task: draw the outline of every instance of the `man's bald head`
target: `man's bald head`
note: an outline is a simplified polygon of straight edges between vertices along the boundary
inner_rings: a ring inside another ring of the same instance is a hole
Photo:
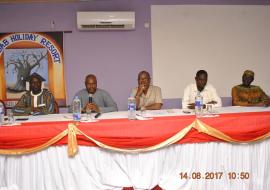
[[[85,79],[85,85],[88,92],[88,93],[93,94],[96,92],[97,86],[97,80],[95,75],[94,74],[90,74],[86,76]]]

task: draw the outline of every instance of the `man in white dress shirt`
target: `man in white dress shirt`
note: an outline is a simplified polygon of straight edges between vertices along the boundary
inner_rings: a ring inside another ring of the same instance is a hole
[[[213,104],[214,107],[220,107],[222,106],[221,99],[218,95],[215,88],[210,84],[207,84],[208,75],[206,71],[204,70],[199,70],[196,74],[196,75],[195,79],[196,83],[191,84],[186,87],[184,91],[184,95],[182,101],[182,109],[188,109],[186,108],[193,109],[195,108],[195,97],[199,91],[201,95],[203,98],[203,106],[205,109],[205,104]]]

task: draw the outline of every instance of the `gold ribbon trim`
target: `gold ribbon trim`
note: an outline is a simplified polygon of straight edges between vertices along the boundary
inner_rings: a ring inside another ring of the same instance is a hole
[[[102,148],[120,152],[132,153],[145,152],[156,150],[164,147],[173,144],[178,141],[185,137],[188,132],[194,127],[195,122],[193,122],[193,123],[183,129],[173,136],[166,140],[156,145],[144,148],[132,149],[124,149],[110,146],[102,143],[90,137],[78,129],[77,129],[80,134],[84,136],[88,139],[96,144],[100,147]]]
[[[255,142],[257,141],[266,139],[270,137],[270,132],[265,134],[266,135],[261,136],[251,140],[243,141],[242,141],[235,139],[232,138],[227,135],[212,127],[211,127],[208,125],[197,119],[195,122],[196,122],[195,128],[199,131],[198,132],[207,134],[208,135],[212,136],[227,142],[236,143],[246,143]]]
[[[78,152],[77,137],[76,138],[77,130],[78,130],[76,126],[77,125],[72,124],[74,123],[69,123],[68,126],[68,154],[71,158],[72,157]]]
[[[243,141],[238,140],[232,138],[218,130],[208,125],[197,119],[196,120],[173,136],[158,144],[149,147],[143,148],[127,149],[119,148],[107,145],[99,141],[98,141],[87,135],[82,131],[77,128],[77,124],[71,123],[68,124],[68,129],[65,130],[51,139],[47,142],[39,146],[33,148],[25,149],[14,149],[8,150],[4,149],[0,149],[0,154],[11,155],[17,155],[28,154],[40,151],[47,148],[60,140],[68,134],[68,156],[74,156],[78,153],[77,134],[82,135],[90,141],[94,142],[98,146],[105,149],[121,152],[132,153],[144,152],[153,151],[170,145],[175,143],[184,138],[189,131],[193,128],[197,130],[199,133],[203,133],[217,138],[222,140],[226,142],[237,143],[245,143],[254,142],[266,139],[270,137],[270,132],[266,134],[251,140]]]

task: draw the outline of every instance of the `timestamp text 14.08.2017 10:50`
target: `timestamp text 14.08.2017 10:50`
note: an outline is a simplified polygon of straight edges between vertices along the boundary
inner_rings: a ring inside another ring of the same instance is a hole
[[[238,179],[245,180],[249,179],[250,177],[250,173],[248,172],[229,172],[225,174],[224,172],[194,172],[190,173],[186,172],[180,172],[179,175],[180,179],[198,179],[196,180],[203,179],[209,180],[213,179],[217,180],[226,177],[230,180]]]

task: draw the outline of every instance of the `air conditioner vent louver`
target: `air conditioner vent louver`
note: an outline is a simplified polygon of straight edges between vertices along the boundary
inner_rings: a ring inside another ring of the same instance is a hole
[[[106,25],[102,24],[102,25],[93,24],[91,25],[81,25],[81,27],[86,29],[88,28],[89,30],[89,28],[93,29],[97,28],[95,29],[103,29],[112,28],[119,29],[117,28],[122,29],[126,26],[122,24],[123,25],[112,25],[110,24]]]
[[[123,12],[77,12],[77,26],[79,30],[133,30],[135,27],[135,12],[121,11]]]

